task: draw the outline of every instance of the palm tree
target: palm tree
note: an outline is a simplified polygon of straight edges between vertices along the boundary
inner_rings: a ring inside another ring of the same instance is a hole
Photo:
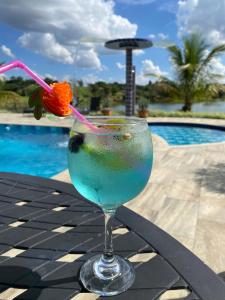
[[[184,102],[182,109],[184,111],[191,111],[192,101],[198,99],[206,99],[217,93],[217,85],[214,83],[222,76],[214,73],[213,72],[213,60],[225,51],[225,44],[218,45],[210,49],[209,45],[201,35],[197,33],[193,33],[183,38],[183,48],[181,48],[176,45],[169,45],[167,48],[175,73],[175,79],[174,81],[164,77],[160,79],[167,84],[169,93],[172,98],[182,99]]]

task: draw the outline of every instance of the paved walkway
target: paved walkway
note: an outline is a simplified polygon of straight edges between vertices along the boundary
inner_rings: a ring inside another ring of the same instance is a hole
[[[172,147],[167,145],[164,140],[154,135],[154,162],[152,175],[150,180],[144,191],[135,199],[127,204],[128,207],[150,220],[173,236],[191,250],[216,272],[220,272],[225,271],[225,143]],[[31,117],[25,117],[15,114],[0,114],[0,123],[41,124],[59,126],[67,126],[71,124],[70,120],[62,121],[57,124],[48,120],[36,121]],[[148,121],[168,121],[200,123],[205,123],[217,125],[225,125],[225,120],[193,119],[155,118]],[[54,177],[58,179],[70,182],[69,176],[67,170]]]

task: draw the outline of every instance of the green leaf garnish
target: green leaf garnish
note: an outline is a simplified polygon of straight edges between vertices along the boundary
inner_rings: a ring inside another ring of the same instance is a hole
[[[34,90],[29,97],[28,103],[29,105],[29,107],[33,107],[37,104],[35,103],[40,103],[38,104],[42,103],[41,95],[42,89],[39,87],[38,87],[35,89]]]
[[[107,125],[108,126],[105,126],[106,129],[119,130],[121,129],[119,125],[117,124],[121,124],[121,125],[126,123],[126,120],[118,118],[114,119],[109,119],[106,121]]]
[[[42,94],[42,89],[43,88],[39,87],[35,89],[30,96],[28,102],[29,107],[34,107],[34,116],[37,120],[41,119],[43,112]]]
[[[43,106],[41,105],[35,105],[34,111],[34,115],[35,119],[39,120],[40,119],[41,119],[43,112]]]

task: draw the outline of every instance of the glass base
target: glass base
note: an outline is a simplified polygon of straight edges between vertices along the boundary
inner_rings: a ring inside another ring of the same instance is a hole
[[[127,290],[133,283],[135,278],[135,274],[134,269],[131,263],[123,258],[119,256],[115,255],[112,260],[106,260],[102,254],[91,257],[81,268],[80,273],[80,279],[86,289],[94,293],[98,294],[102,296],[111,296],[119,294]]]

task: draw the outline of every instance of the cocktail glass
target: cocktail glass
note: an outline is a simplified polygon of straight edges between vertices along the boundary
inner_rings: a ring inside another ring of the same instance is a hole
[[[68,149],[68,164],[70,176],[74,186],[80,194],[90,201],[100,206],[104,213],[105,217],[105,245],[103,254],[93,255],[82,267],[80,273],[80,279],[86,289],[95,293],[105,296],[110,296],[118,294],[128,289],[132,284],[135,278],[135,273],[133,267],[129,261],[117,255],[113,255],[112,234],[112,219],[117,208],[135,197],[142,191],[147,183],[151,173],[153,152],[152,146],[151,135],[146,120],[133,117],[88,117],[89,121],[99,129],[92,132],[87,126],[75,120],[70,133],[70,137]]]

